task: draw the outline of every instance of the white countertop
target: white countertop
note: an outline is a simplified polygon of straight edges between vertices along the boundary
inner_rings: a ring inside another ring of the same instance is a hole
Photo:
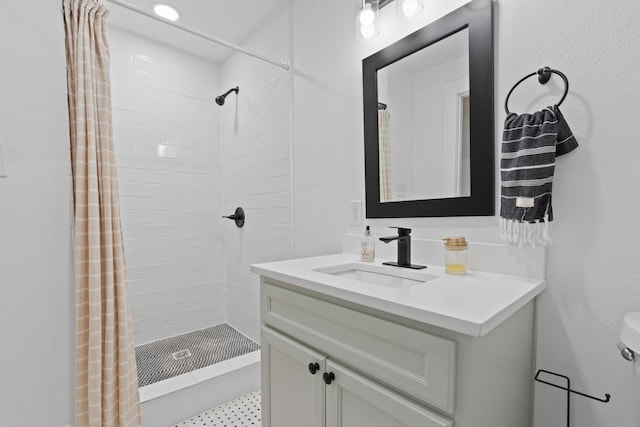
[[[301,288],[411,319],[475,337],[480,337],[487,334],[507,318],[525,305],[546,288],[546,281],[542,280],[499,274],[470,271],[463,275],[447,275],[442,267],[432,266],[420,271],[439,276],[435,279],[415,286],[398,288],[376,285],[320,272],[314,270],[343,264],[360,263],[359,256],[348,254],[331,255],[252,265],[251,271],[265,277],[285,282]],[[373,264],[394,271],[400,267],[380,266],[384,260],[376,260]]]

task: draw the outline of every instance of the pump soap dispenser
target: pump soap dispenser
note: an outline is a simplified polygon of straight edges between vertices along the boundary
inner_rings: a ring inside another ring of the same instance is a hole
[[[361,240],[360,257],[361,261],[366,262],[370,262],[374,261],[375,257],[375,239],[371,235],[370,226],[366,226],[365,233]]]

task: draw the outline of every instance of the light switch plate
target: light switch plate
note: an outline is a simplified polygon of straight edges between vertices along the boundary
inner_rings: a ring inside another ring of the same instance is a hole
[[[4,146],[4,142],[0,140],[0,177],[5,177],[7,176],[6,167],[6,163]]]

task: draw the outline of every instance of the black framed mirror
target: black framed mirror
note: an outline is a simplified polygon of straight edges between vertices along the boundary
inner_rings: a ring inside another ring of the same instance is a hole
[[[495,212],[493,48],[492,0],[474,0],[363,60],[363,95],[365,154],[366,216],[372,218],[470,216],[492,216]]]

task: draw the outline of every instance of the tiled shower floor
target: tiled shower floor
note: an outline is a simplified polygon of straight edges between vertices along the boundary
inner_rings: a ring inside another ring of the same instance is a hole
[[[261,390],[257,390],[226,403],[220,405],[212,409],[195,416],[172,427],[240,427],[261,426]]]
[[[259,349],[258,344],[227,324],[221,324],[212,327],[191,332],[142,345],[136,347],[136,359],[138,370],[138,378],[139,386],[142,387],[179,375],[255,351]]]

